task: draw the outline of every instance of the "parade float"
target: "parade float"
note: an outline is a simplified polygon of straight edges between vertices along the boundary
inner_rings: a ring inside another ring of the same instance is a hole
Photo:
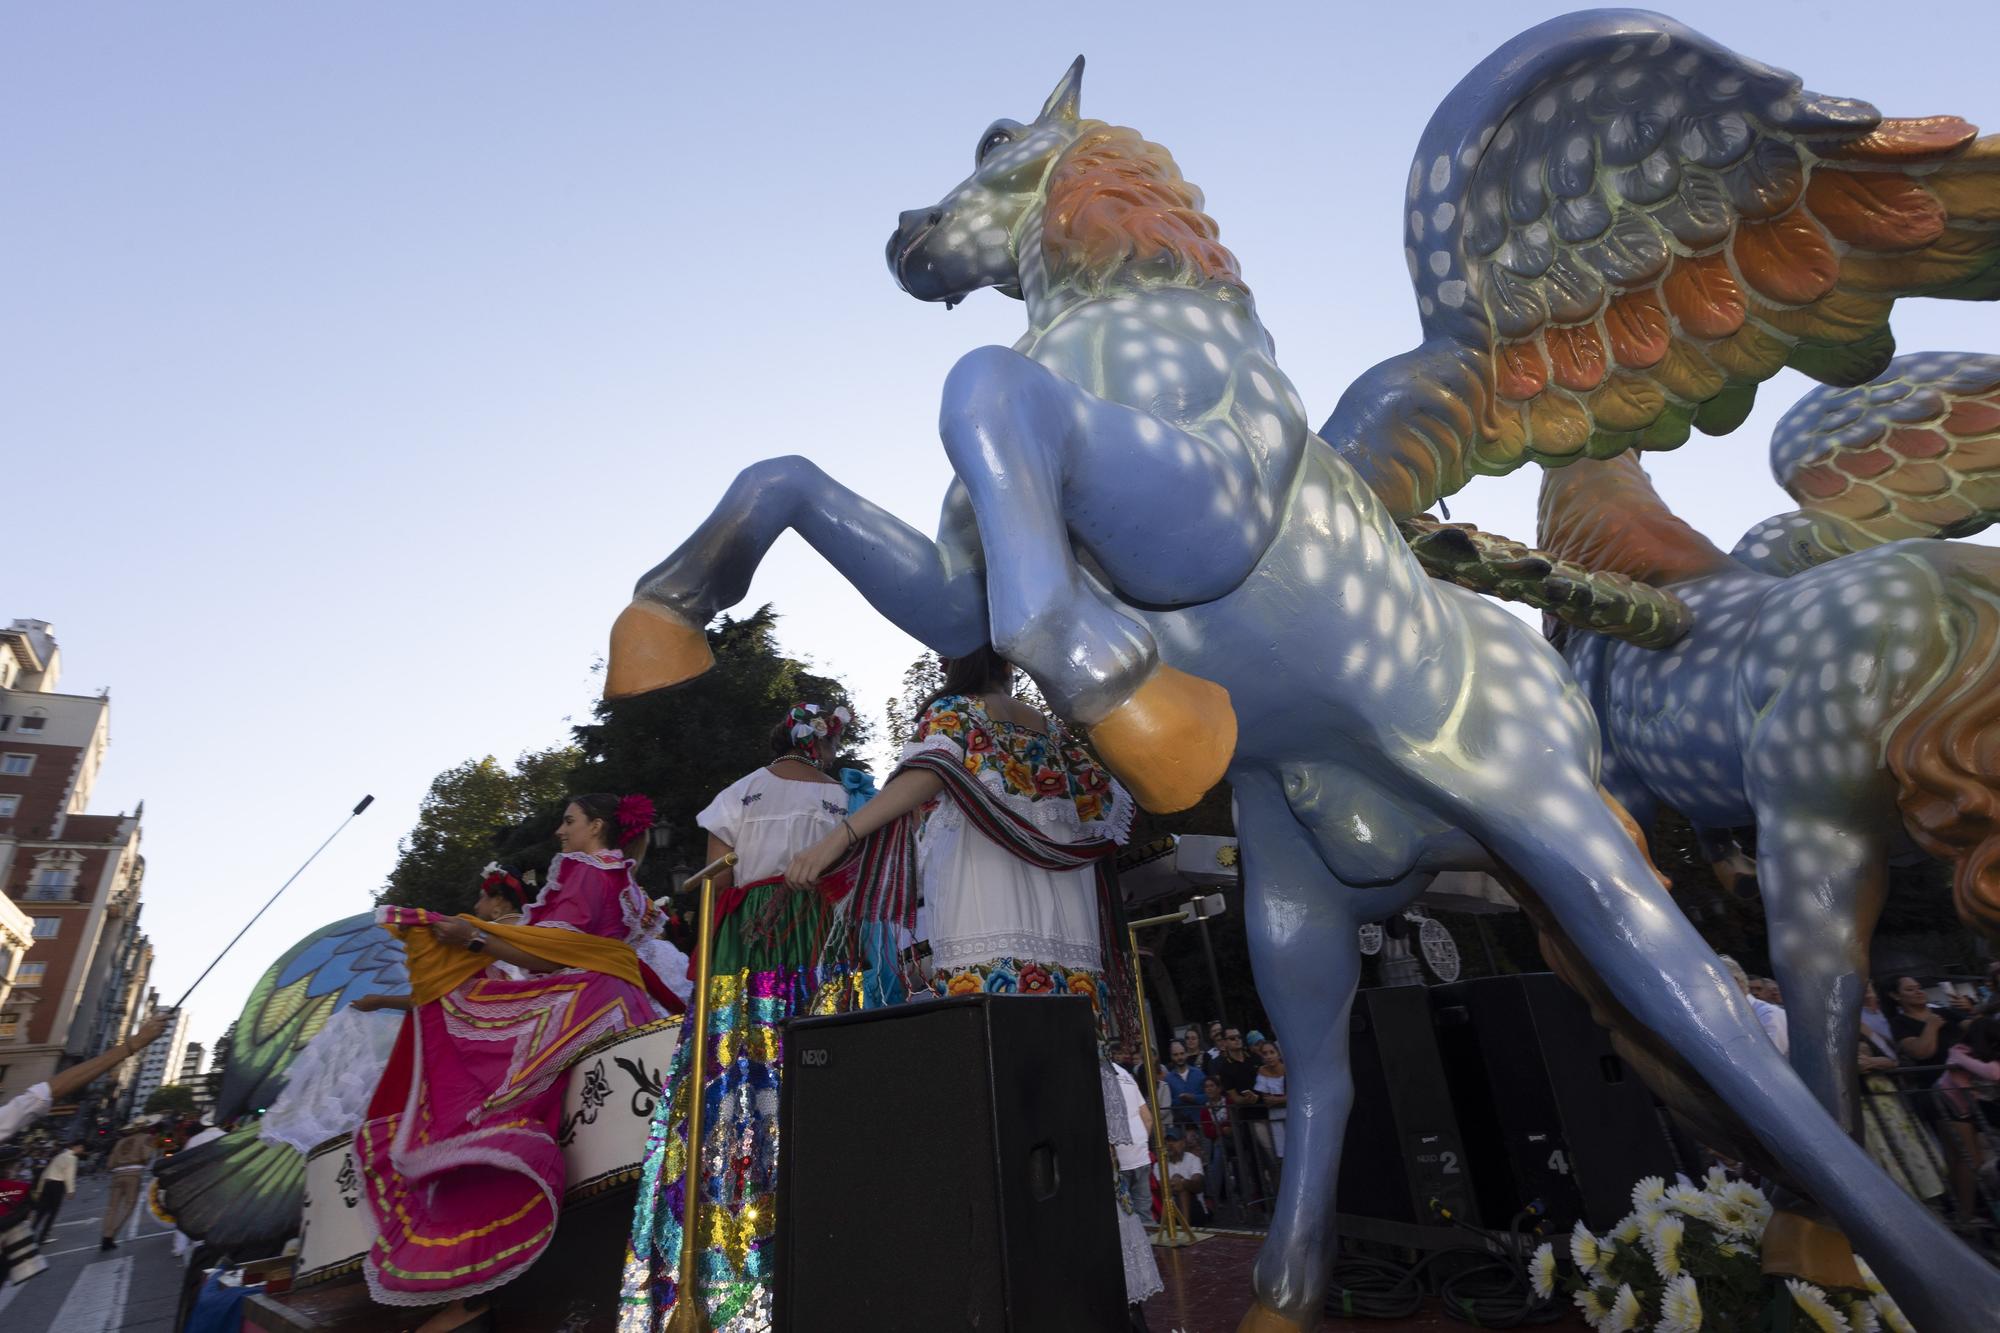
[[[1336,1173],[1351,1102],[1345,1013],[1359,981],[1358,927],[1402,912],[1442,872],[1493,873],[1538,923],[1546,953],[1668,1101],[1763,1167],[1787,1200],[1762,1234],[1766,1267],[1850,1287],[1861,1281],[1845,1232],[1921,1328],[1971,1333],[2000,1321],[2000,1277],[1880,1171],[1772,1048],[1724,969],[1666,894],[1630,812],[1601,779],[1600,731],[1588,697],[1550,647],[1479,591],[1526,600],[1580,630],[1658,652],[1690,634],[1704,608],[1651,582],[1443,523],[1427,512],[1476,477],[1668,448],[1740,425],[1760,383],[1787,365],[1831,385],[1863,384],[1887,368],[1896,298],[2000,296],[2000,143],[1953,116],[1887,119],[1865,102],[1824,95],[1656,14],[1596,10],[1552,20],[1504,44],[1448,95],[1421,138],[1400,208],[1424,341],[1363,373],[1317,431],[1273,355],[1241,268],[1164,147],[1083,112],[1081,59],[1031,120],[1000,119],[977,133],[973,174],[899,219],[886,251],[893,277],[912,297],[949,306],[987,287],[1024,301],[1028,330],[1014,346],[971,349],[946,378],[939,432],[956,477],[933,540],[797,456],[751,464],[691,538],[642,578],[613,631],[607,692],[634,694],[689,680],[708,666],[703,625],[740,600],[775,538],[796,531],[893,623],[945,657],[990,645],[1023,669],[1150,810],[1184,809],[1225,776],[1233,788],[1257,988],[1287,1043],[1293,1130],[1276,1217],[1255,1269],[1246,1331],[1312,1328],[1326,1294]],[[1854,967],[1834,936],[1813,936],[1822,971]],[[1948,840],[1988,846],[1989,807]]]

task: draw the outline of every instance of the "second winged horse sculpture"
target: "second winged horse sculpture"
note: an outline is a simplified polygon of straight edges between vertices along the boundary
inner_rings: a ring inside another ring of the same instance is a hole
[[[1773,466],[1802,507],[1757,524],[1727,556],[1664,507],[1633,456],[1552,470],[1542,484],[1541,541],[1548,550],[1592,568],[1611,568],[1669,591],[1692,611],[1690,632],[1660,652],[1565,629],[1560,646],[1599,718],[1605,754],[1601,780],[1644,827],[1665,804],[1691,820],[1709,847],[1728,847],[1735,829],[1755,828],[1758,876],[1774,966],[1786,998],[1792,1066],[1845,1125],[1860,1123],[1855,1054],[1872,929],[1888,890],[1890,858],[1919,849],[1950,863],[1959,915],[1972,930],[2000,936],[2000,549],[1968,543],[1901,538],[1977,530],[2000,508],[2000,356],[1930,352],[1897,359],[1875,382],[1849,389],[1816,388],[1785,416],[1773,439]]]
[[[1423,136],[1403,207],[1426,340],[1364,374],[1317,434],[1274,355],[1237,262],[1164,148],[1080,113],[1080,59],[1032,121],[998,120],[979,135],[973,173],[934,204],[904,212],[888,248],[894,277],[913,297],[950,303],[988,287],[1024,300],[1029,330],[1014,346],[970,350],[947,377],[939,431],[956,476],[933,540],[796,457],[751,465],[692,537],[644,578],[613,633],[608,692],[623,695],[676,683],[708,666],[701,625],[745,596],[757,564],[781,531],[796,530],[894,623],[946,656],[989,642],[1025,670],[1152,809],[1190,805],[1225,771],[1234,789],[1256,982],[1288,1052],[1291,1147],[1246,1329],[1316,1328],[1334,1247],[1335,1170],[1352,1096],[1346,1015],[1359,978],[1356,927],[1403,908],[1442,870],[1493,869],[1521,884],[1567,954],[1602,980],[1605,997],[1753,1126],[1773,1159],[1850,1234],[1921,1328],[1970,1332],[2000,1325],[2000,1277],[1882,1174],[1787,1069],[1712,953],[1673,906],[1619,809],[1598,786],[1598,727],[1560,658],[1519,620],[1474,594],[1429,576],[1399,529],[1473,475],[1678,441],[1740,422],[1757,384],[1788,363],[1831,378],[1866,379],[1888,358],[1888,307],[1901,294],[1993,296],[2000,241],[2000,147],[1957,120],[1887,121],[1863,102],[1825,98],[1658,15],[1612,10],[1558,18],[1507,43],[1452,91]]]

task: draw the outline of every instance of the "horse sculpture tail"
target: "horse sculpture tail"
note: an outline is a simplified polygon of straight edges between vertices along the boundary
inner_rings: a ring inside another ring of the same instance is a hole
[[[1898,805],[1909,833],[1926,852],[1952,863],[1955,906],[1964,924],[1991,937],[2000,937],[2000,560],[1989,548],[1940,542],[1915,544],[1923,559],[1934,567],[1943,585],[1940,600],[1949,657],[1891,731],[1885,743],[1885,761],[1899,782]]]

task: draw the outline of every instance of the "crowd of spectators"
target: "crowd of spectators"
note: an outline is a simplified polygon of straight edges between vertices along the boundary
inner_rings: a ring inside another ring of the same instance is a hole
[[[1869,1152],[1906,1191],[1948,1213],[1954,1227],[1967,1234],[1994,1232],[2000,1193],[2000,961],[1994,961],[1979,982],[1892,974],[1864,984],[1858,1064],[1864,1137]],[[1724,958],[1771,1040],[1781,1052],[1789,1053],[1789,1031],[1781,988],[1775,979],[1746,975],[1734,959]]]
[[[1160,1121],[1169,1179],[1182,1217],[1197,1225],[1209,1223],[1219,1207],[1254,1208],[1268,1204],[1277,1191],[1285,1153],[1286,1073],[1281,1047],[1264,1033],[1216,1022],[1189,1025],[1168,1041],[1158,1060],[1158,1080],[1153,1104]],[[1138,1172],[1129,1175],[1142,1208],[1148,1194],[1137,1190]],[[1144,1077],[1136,1057],[1125,1062],[1131,1072]],[[1157,1168],[1149,1158],[1146,1170],[1156,1175]],[[1157,1194],[1157,1181],[1147,1187]]]

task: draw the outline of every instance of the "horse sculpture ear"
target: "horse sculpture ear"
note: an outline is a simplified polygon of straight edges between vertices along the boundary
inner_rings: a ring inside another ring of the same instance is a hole
[[[1037,119],[1042,122],[1059,121],[1075,122],[1079,116],[1080,87],[1085,61],[1085,57],[1079,54],[1049,97]]]

